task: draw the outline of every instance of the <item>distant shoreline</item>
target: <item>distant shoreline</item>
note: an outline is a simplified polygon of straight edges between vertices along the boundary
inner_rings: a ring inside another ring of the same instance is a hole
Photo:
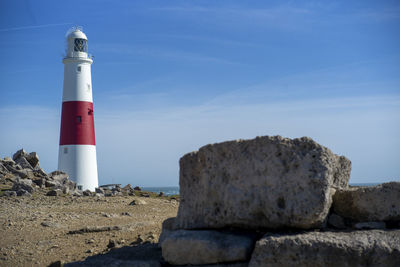
[[[175,195],[179,195],[179,186],[166,186],[162,187],[141,187],[142,190],[145,191],[153,192],[158,194],[161,192],[162,192],[167,196]]]
[[[383,183],[349,183],[349,186],[375,186]]]

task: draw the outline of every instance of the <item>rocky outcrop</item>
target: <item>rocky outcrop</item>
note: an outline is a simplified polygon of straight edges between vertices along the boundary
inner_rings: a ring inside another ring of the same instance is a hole
[[[400,230],[388,231],[370,230],[372,231],[334,232],[313,232],[291,235],[267,234],[257,242],[248,267],[277,266],[350,266],[400,266]]]
[[[24,149],[20,149],[22,150],[18,150],[13,156],[13,160],[17,163],[20,164],[23,168],[27,168],[38,169],[40,168],[39,159],[39,158],[36,152],[27,153]]]
[[[289,139],[278,136],[272,137],[266,136],[247,141],[239,140],[204,146],[197,151],[186,155],[180,159],[180,186],[181,200],[177,217],[165,219],[159,241],[164,259],[170,264],[212,266],[232,266],[236,264],[246,266],[319,266],[400,266],[400,233],[399,206],[400,188],[399,183],[390,183],[371,188],[347,188],[351,166],[349,159],[333,154],[329,149],[318,144],[309,138]],[[238,230],[251,232],[260,239],[255,243],[249,235],[246,242],[239,241],[227,242]],[[233,255],[243,255],[239,258],[230,257]],[[249,252],[255,246],[255,250]]]
[[[19,196],[23,196],[27,195],[29,196],[33,193],[34,189],[32,185],[32,180],[26,179],[17,179],[13,186],[11,190],[17,192],[15,193]]]
[[[221,232],[213,230],[178,230],[170,233],[162,242],[162,254],[164,259],[171,264],[181,265],[188,264],[206,264],[226,262],[248,261],[254,245],[254,236],[239,234],[235,234],[228,232]]]
[[[322,226],[329,211],[331,205],[334,189],[347,188],[351,167],[350,161],[344,157],[333,154],[329,149],[318,144],[309,138],[290,139],[277,136],[266,136],[248,140],[239,140],[204,146],[197,151],[188,154],[180,159],[180,183],[181,201],[177,218],[178,225],[184,229],[236,227],[245,228],[283,228],[287,227],[308,229]]]
[[[38,189],[48,189],[49,191],[48,196],[60,195],[61,193],[68,194],[75,194],[77,191],[75,182],[71,181],[66,173],[57,171],[47,174],[40,166],[39,158],[36,152],[27,153],[24,149],[20,149],[13,155],[13,159],[6,157],[4,159],[0,159],[0,182],[6,186],[2,187],[10,186],[9,191],[4,191],[3,196],[30,196]]]
[[[380,221],[400,221],[400,182],[391,182],[369,187],[357,187],[337,190],[334,196],[333,208],[335,213],[345,218],[348,218],[357,222]]]

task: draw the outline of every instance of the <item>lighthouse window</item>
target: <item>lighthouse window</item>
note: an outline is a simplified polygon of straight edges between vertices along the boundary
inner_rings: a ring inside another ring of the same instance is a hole
[[[63,149],[64,154],[67,154],[68,152],[68,147],[64,147],[64,151]]]
[[[80,123],[82,122],[82,117],[81,116],[77,116],[76,119],[77,122]]]
[[[77,68],[77,72],[81,72],[81,66],[78,66]]]
[[[79,38],[76,38],[74,41],[74,51],[79,52],[87,52],[87,40]]]

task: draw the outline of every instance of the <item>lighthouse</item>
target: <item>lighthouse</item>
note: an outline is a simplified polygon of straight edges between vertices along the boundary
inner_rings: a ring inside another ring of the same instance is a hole
[[[87,37],[79,27],[74,27],[67,33],[66,38],[67,44],[65,57],[63,58],[64,70],[64,78],[62,104],[61,124],[60,135],[58,165],[58,169],[65,172],[69,175],[70,179],[76,182],[78,189],[94,191],[98,184],[98,179],[95,136],[93,106],[91,74],[91,65],[93,61],[92,57],[88,54]]]

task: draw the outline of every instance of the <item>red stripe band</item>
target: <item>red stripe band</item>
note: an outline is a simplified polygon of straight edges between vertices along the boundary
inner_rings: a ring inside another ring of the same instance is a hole
[[[62,104],[61,126],[60,135],[60,145],[95,145],[94,117],[93,114],[93,102],[77,101],[67,101]]]

